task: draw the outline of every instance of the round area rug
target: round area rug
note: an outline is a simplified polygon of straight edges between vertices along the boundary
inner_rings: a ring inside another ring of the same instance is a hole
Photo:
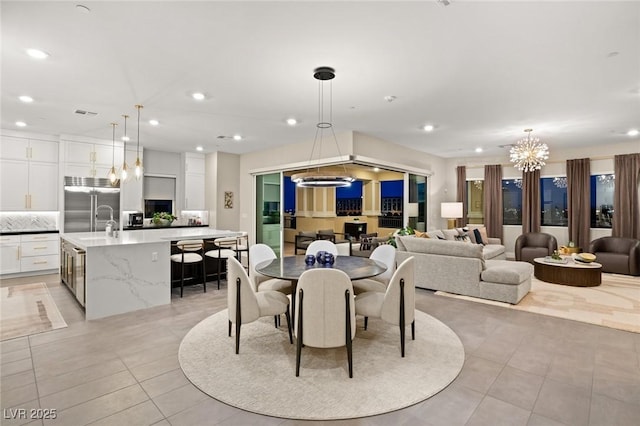
[[[240,354],[235,355],[235,333],[228,337],[228,312],[224,310],[205,319],[188,332],[180,345],[179,360],[182,369],[190,381],[201,390],[215,399],[235,407],[259,414],[290,419],[319,420],[344,419],[376,415],[404,408],[429,398],[444,388],[457,377],[464,363],[464,348],[458,336],[446,325],[429,315],[416,310],[416,340],[411,340],[410,330],[407,326],[405,358],[401,358],[399,329],[381,320],[370,318],[367,332],[363,328],[362,318],[358,318],[358,325],[353,345],[353,379],[348,378],[348,367],[345,347],[330,349],[302,348],[300,376],[295,377],[296,345],[289,343],[285,319],[281,328],[275,329],[273,317],[266,317],[241,327]]]

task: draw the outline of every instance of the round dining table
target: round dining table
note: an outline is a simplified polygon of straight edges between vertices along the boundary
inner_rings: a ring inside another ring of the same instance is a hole
[[[336,256],[334,264],[330,266],[326,266],[318,263],[310,266],[306,264],[304,255],[300,255],[273,259],[262,262],[256,265],[256,271],[268,277],[290,280],[292,284],[292,295],[294,295],[296,290],[298,280],[302,273],[310,269],[338,269],[346,273],[351,280],[355,280],[373,277],[386,271],[387,267],[382,263],[378,261],[363,257],[351,256]],[[292,297],[292,315],[295,311],[295,297]]]

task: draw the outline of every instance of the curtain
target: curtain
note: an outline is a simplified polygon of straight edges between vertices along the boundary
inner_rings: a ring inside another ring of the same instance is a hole
[[[640,209],[639,192],[640,170],[640,153],[623,155],[615,155],[614,160],[615,185],[614,192],[614,210],[613,217],[612,236],[640,239]]]
[[[522,186],[522,199],[523,203],[522,220],[522,233],[536,232],[540,232],[541,217],[540,198],[540,170],[534,170],[536,171],[523,173]]]
[[[591,213],[590,198],[585,195],[590,193],[590,158],[584,158],[582,159],[566,160],[567,186],[568,226],[569,240],[574,242],[579,247],[583,248],[583,251],[587,251],[589,246],[590,240]]]
[[[463,214],[462,218],[457,219],[456,226],[460,228],[466,226],[467,222],[468,224],[467,217],[468,208],[467,201],[467,195],[466,172],[466,166],[458,166],[456,170],[457,174],[457,197],[456,201],[463,203]]]
[[[499,238],[503,239],[503,214],[502,179],[502,165],[485,165],[484,172],[484,206],[483,210],[485,226],[489,237]]]

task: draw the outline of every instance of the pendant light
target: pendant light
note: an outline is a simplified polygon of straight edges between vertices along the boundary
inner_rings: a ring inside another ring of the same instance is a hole
[[[328,67],[320,67],[314,70],[314,77],[319,83],[319,101],[318,122],[316,125],[316,132],[309,160],[309,167],[306,172],[298,173],[291,176],[292,181],[300,187],[343,187],[350,186],[353,181],[355,181],[355,177],[348,173],[344,165],[340,168],[323,168],[317,167],[312,171],[313,158],[316,146],[318,146],[317,157],[317,162],[321,161],[321,153],[324,131],[329,128],[339,156],[341,156],[339,145],[332,124],[332,91],[330,84],[328,110],[328,120],[325,120],[324,89],[324,82],[328,80],[331,85],[331,81],[335,76],[335,69]]]
[[[144,107],[138,104],[134,106],[137,110],[137,156],[135,164],[135,175],[137,181],[142,177],[143,171],[143,165],[140,159],[140,110]]]
[[[120,174],[121,178],[121,181],[126,182],[129,176],[129,171],[128,166],[126,160],[126,144],[129,140],[129,137],[127,135],[127,123],[128,115],[122,115],[124,118],[124,134],[122,138],[123,144],[123,162]]]
[[[112,127],[112,166],[108,174],[108,178],[112,186],[116,186],[117,178],[115,167],[115,129],[117,125],[117,123],[111,123]]]

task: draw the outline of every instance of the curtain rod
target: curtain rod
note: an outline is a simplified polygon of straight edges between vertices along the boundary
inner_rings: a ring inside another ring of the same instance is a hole
[[[593,160],[605,160],[609,159],[614,160],[614,157],[608,156],[596,156],[594,157],[587,157],[590,161]],[[553,164],[566,163],[566,160],[562,161],[550,161],[545,164]],[[478,165],[476,166],[464,166],[467,168],[484,168],[485,165]],[[513,163],[502,163],[498,164],[504,167],[509,166],[513,166]],[[622,155],[627,155],[625,154],[619,154]]]

